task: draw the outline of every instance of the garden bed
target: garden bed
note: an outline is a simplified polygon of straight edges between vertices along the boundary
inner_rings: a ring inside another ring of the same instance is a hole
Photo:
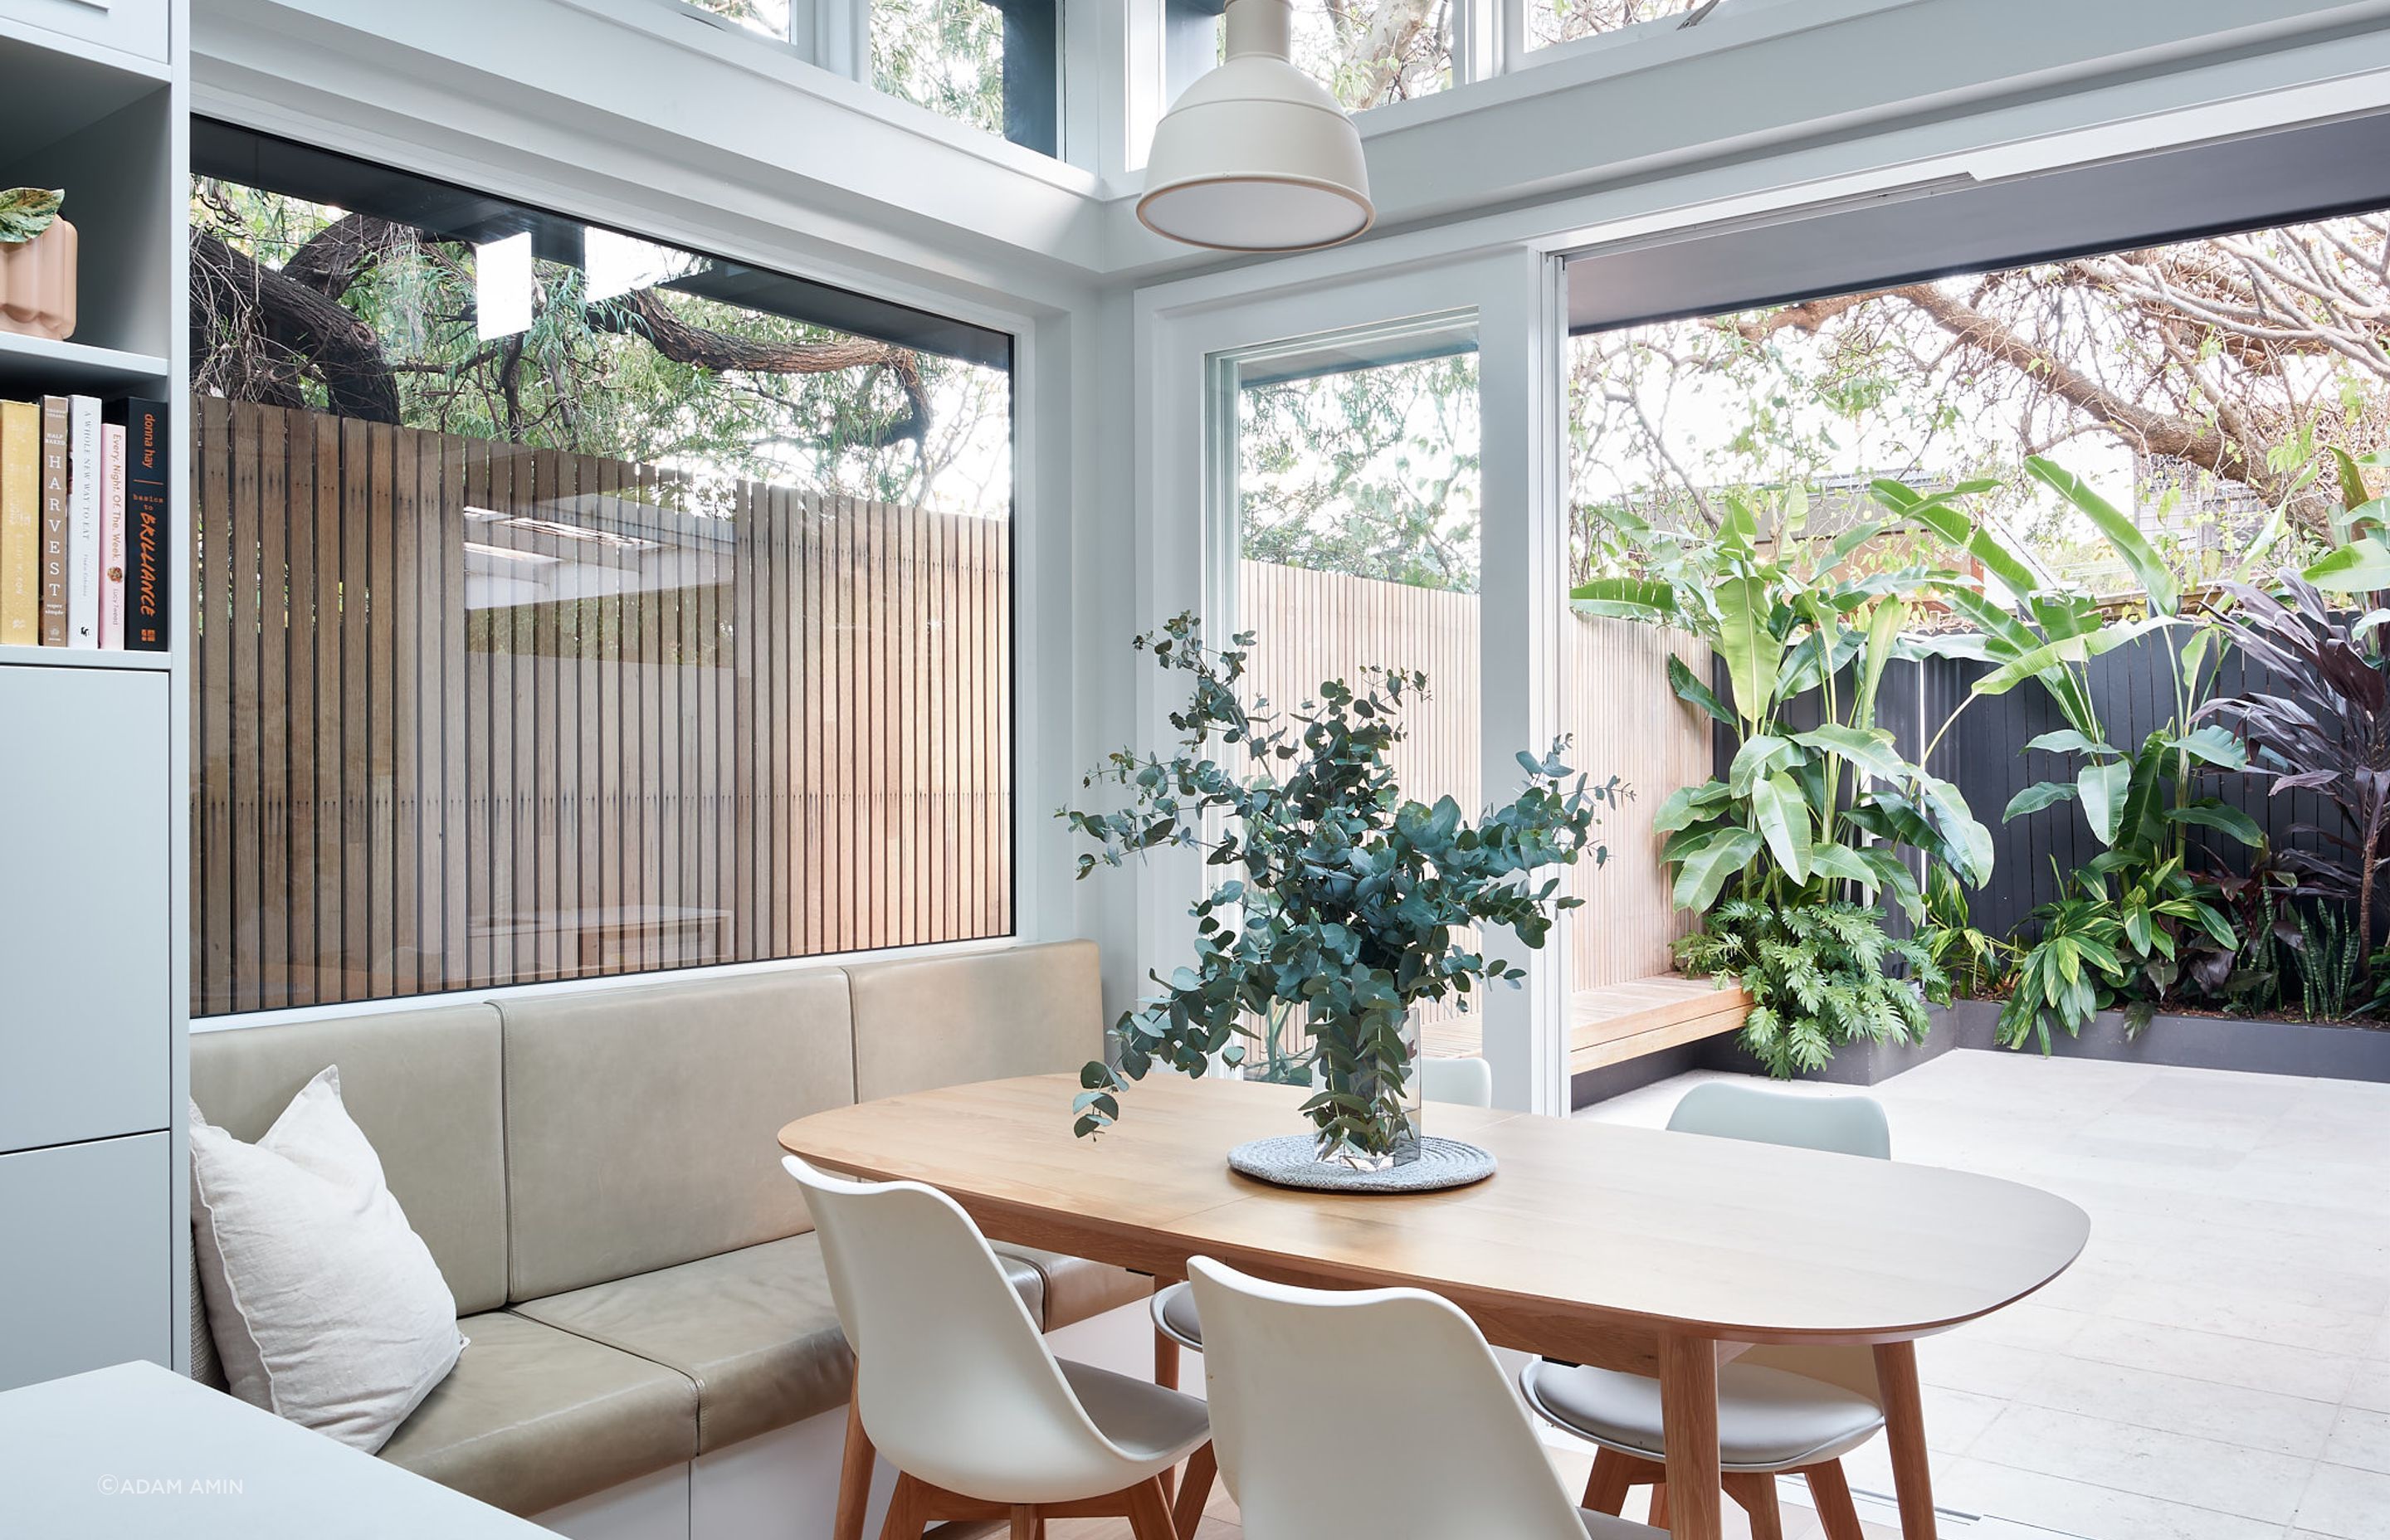
[[[2195,1068],[2390,1083],[2390,1030],[2364,1024],[2281,1020],[2204,1014],[2159,1014],[2139,1035],[2128,1038],[2121,1013],[2101,1011],[2079,1038],[2053,1030],[2052,1055]],[[1948,1036],[1948,1047],[1996,1048],[2000,1001],[1962,1000],[1934,1011],[1935,1028],[1929,1041]],[[2002,1051],[2039,1053],[2037,1041],[2022,1049]]]

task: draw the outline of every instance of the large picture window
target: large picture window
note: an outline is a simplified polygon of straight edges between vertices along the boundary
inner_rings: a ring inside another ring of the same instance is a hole
[[[1012,926],[1009,527],[1012,494],[1010,340],[1002,334],[559,217],[401,173],[206,122],[195,124],[191,192],[194,394],[193,1014],[201,1015],[1002,935]]]

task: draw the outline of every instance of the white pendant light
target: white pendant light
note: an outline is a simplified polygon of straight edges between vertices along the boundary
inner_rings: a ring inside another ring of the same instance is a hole
[[[1281,252],[1335,245],[1364,234],[1375,218],[1358,132],[1324,86],[1291,62],[1290,0],[1227,0],[1226,60],[1187,90],[1157,126],[1147,165],[1147,188],[1137,208],[1141,222],[1160,235],[1189,244],[1232,251]]]

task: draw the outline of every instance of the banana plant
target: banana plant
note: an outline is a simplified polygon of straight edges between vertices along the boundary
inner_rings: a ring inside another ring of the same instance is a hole
[[[2152,860],[2180,859],[2191,827],[2213,828],[2251,847],[2263,841],[2263,829],[2243,812],[2198,789],[2204,773],[2240,771],[2246,752],[2235,736],[2214,725],[2191,725],[2213,689],[2226,648],[2224,635],[2208,618],[2191,615],[2180,583],[2136,523],[2072,471],[2038,456],[2025,462],[2029,476],[2058,493],[2095,527],[2144,590],[2147,613],[2132,620],[2112,619],[2088,593],[2046,581],[1996,528],[1974,521],[1958,505],[1998,483],[1974,481],[1928,497],[1890,480],[1873,483],[1878,502],[1974,557],[2017,600],[2012,610],[1963,581],[1943,582],[1938,592],[1978,627],[1968,645],[1993,667],[1974,683],[1968,699],[2002,695],[2031,680],[2047,691],[2067,725],[2031,739],[2025,747],[2075,757],[2080,762],[2071,778],[2027,785],[2013,797],[2001,815],[2006,822],[2071,801],[2104,851],[2139,852]],[[2107,652],[2153,634],[2165,636],[2176,706],[2171,723],[2131,746],[2114,743],[2088,684],[2090,664]],[[2278,507],[2241,558],[2230,582],[2255,571],[2287,533],[2287,510]],[[1941,727],[1924,760],[1964,710],[1964,702]]]
[[[1726,727],[1736,746],[1727,776],[1675,791],[1654,815],[1677,907],[1706,914],[1724,895],[1782,907],[1836,901],[1851,887],[1870,897],[1886,892],[1915,919],[1924,911],[1917,879],[1895,848],[1907,843],[1979,886],[1991,874],[1992,841],[1956,787],[1908,762],[1875,718],[1876,699],[1887,662],[1910,651],[1902,635],[1909,599],[1950,575],[1917,566],[1892,571],[1852,571],[1849,558],[1885,529],[1883,520],[1864,521],[1814,550],[1800,541],[1806,499],[1796,488],[1778,513],[1774,549],[1763,549],[1757,515],[1746,502],[1728,497],[1719,529],[1698,536],[1621,520],[1644,560],[1640,575],[1595,580],[1571,594],[1581,610],[1685,629],[1707,640],[1729,685],[1725,699],[1673,658],[1668,674],[1677,697]]]

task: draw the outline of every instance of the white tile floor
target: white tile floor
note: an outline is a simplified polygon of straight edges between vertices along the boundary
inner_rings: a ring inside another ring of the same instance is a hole
[[[1948,1535],[2013,1534],[2015,1524],[2099,1540],[2390,1540],[2390,1086],[1958,1050],[1874,1088],[1891,1114],[1896,1157],[2033,1182],[2082,1204],[2093,1218],[2091,1243],[2075,1267],[2031,1301],[1920,1346],[1939,1503],[1986,1521],[1946,1525]],[[1688,1075],[1585,1110],[1578,1115],[1658,1125],[1694,1076]],[[1854,1487],[1891,1490],[1880,1440],[1849,1460]]]

